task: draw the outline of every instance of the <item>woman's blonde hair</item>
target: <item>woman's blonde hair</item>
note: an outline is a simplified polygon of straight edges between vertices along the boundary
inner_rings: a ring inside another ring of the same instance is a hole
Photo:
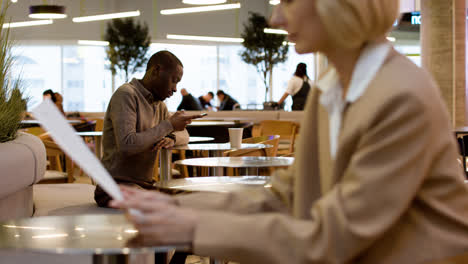
[[[316,3],[317,12],[325,27],[327,32],[332,40],[339,46],[349,48],[356,48],[362,46],[364,43],[384,37],[391,28],[398,16],[399,10],[399,0],[317,0]]]

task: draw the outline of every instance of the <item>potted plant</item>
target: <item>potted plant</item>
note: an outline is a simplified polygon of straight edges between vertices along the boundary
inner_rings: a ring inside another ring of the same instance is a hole
[[[243,61],[249,64],[254,65],[261,76],[265,86],[265,104],[267,101],[267,97],[272,86],[272,77],[273,67],[277,64],[286,61],[289,48],[288,44],[286,42],[286,36],[277,34],[268,34],[264,32],[264,29],[268,27],[268,23],[266,18],[260,14],[251,12],[248,21],[244,26],[244,30],[241,35],[244,40],[243,44],[244,48],[240,55],[241,55]],[[272,100],[270,92],[270,102]]]
[[[128,81],[130,75],[131,75],[146,65],[147,61],[147,54],[151,42],[151,38],[148,33],[148,27],[145,22],[142,26],[139,22],[135,22],[131,17],[127,19],[115,19],[108,23],[105,36],[105,40],[109,42],[109,45],[106,51],[110,63],[110,67],[113,77],[113,81],[112,88],[115,89],[114,77],[118,70],[125,73],[125,81]]]
[[[0,29],[0,68],[0,166],[2,182],[2,187],[0,187],[0,220],[5,220],[11,218],[31,216],[33,211],[32,188],[32,184],[37,182],[43,177],[46,166],[46,160],[45,149],[40,139],[32,135],[18,132],[20,124],[26,109],[26,105],[27,101],[23,94],[21,87],[22,83],[17,76],[11,76],[11,70],[13,59],[11,54],[12,42],[10,39],[10,32],[8,28],[3,29],[3,25],[5,21],[8,5],[4,2],[0,6]]]

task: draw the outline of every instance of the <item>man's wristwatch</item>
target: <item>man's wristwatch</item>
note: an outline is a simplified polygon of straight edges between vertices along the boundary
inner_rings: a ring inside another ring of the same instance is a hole
[[[174,142],[175,144],[176,140],[176,136],[173,134],[171,133],[167,135],[164,137],[172,139]]]

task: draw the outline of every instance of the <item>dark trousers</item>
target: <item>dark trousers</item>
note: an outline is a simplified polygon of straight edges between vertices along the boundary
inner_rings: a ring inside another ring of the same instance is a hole
[[[190,253],[180,252],[175,252],[175,253],[171,259],[170,264],[185,264],[186,259],[189,254]],[[155,264],[163,264],[167,263],[166,260],[167,254],[165,253],[155,253]]]

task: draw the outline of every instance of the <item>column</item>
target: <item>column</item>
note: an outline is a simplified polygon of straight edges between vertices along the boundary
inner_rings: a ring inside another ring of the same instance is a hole
[[[427,0],[421,2],[421,12],[422,16],[421,31],[421,54],[423,67],[431,73],[440,87],[442,95],[447,105],[451,118],[453,126],[464,126],[467,124],[466,120],[467,100],[465,86],[466,88],[466,60],[465,56],[466,52],[466,4],[465,0]]]

